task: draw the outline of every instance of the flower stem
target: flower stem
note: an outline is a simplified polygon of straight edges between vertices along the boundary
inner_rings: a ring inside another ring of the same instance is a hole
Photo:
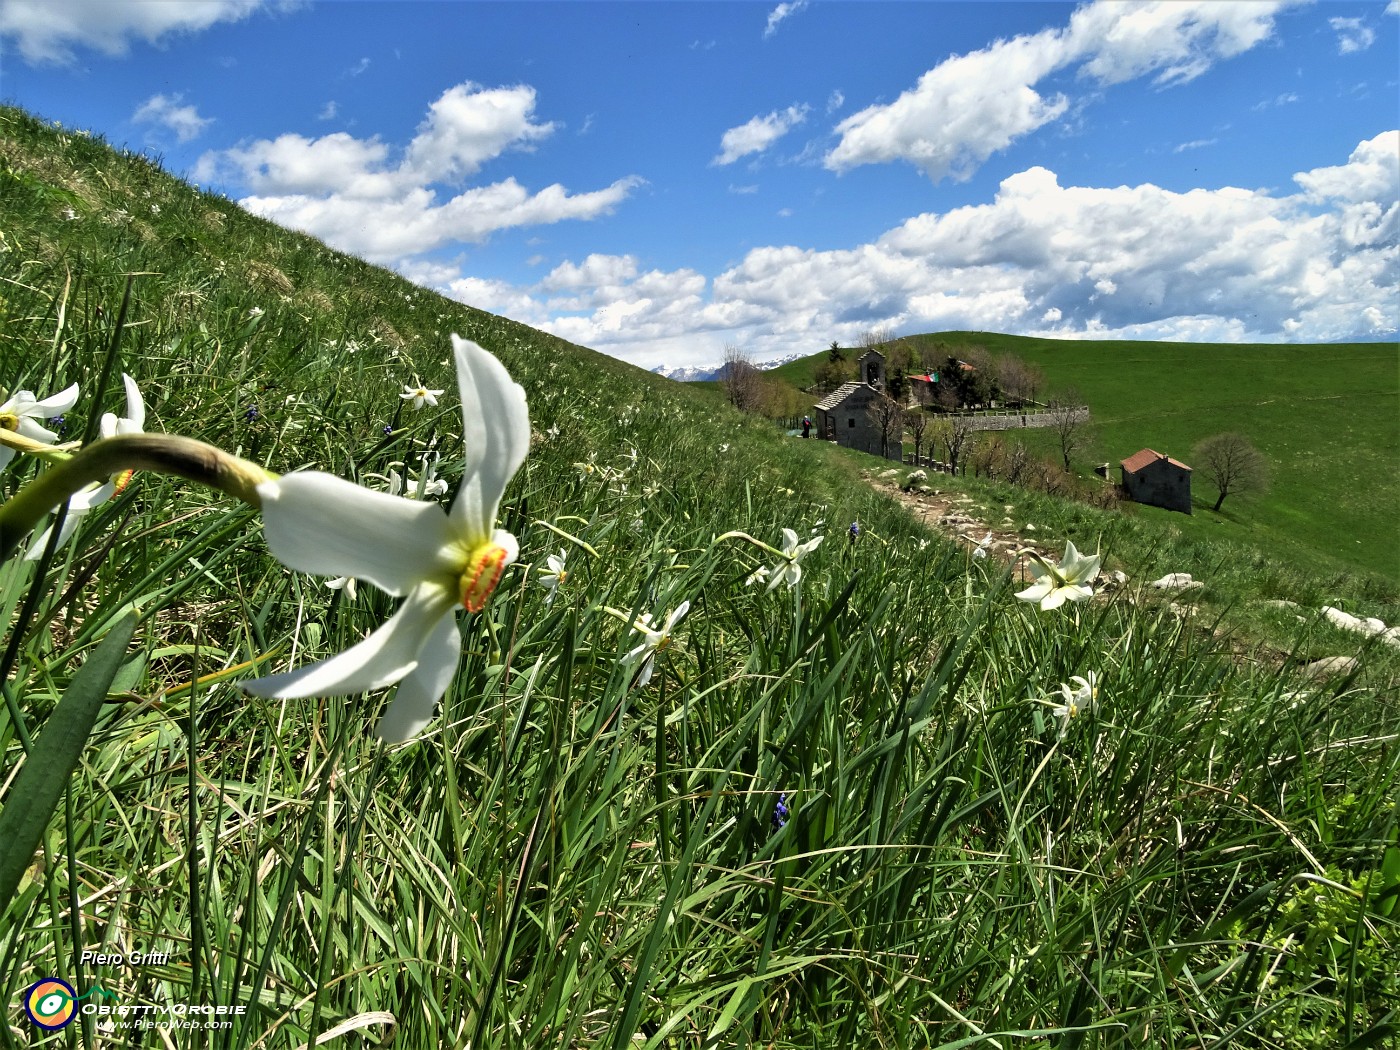
[[[10,556],[23,538],[33,530],[43,516],[89,484],[103,483],[113,475],[126,470],[142,470],[172,475],[214,487],[257,508],[260,504],[256,486],[277,476],[261,467],[192,438],[160,434],[129,434],[96,441],[43,472],[0,507],[0,561]],[[14,436],[6,433],[0,439],[10,445]]]

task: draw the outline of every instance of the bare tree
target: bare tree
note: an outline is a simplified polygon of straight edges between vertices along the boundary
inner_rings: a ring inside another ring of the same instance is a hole
[[[1036,397],[1036,386],[1045,381],[1040,375],[1040,370],[1033,365],[1027,364],[1014,354],[1003,354],[997,360],[997,386],[1000,386],[1002,398],[1018,405],[1023,405]]]
[[[887,328],[869,329],[860,336],[859,345],[862,350],[875,349],[879,350],[887,344],[895,340],[894,332]]]
[[[953,414],[941,417],[935,424],[933,430],[934,440],[938,440],[947,447],[949,467],[955,474],[974,433],[974,418],[966,415]]]
[[[1269,483],[1268,465],[1264,456],[1241,434],[1226,432],[1204,439],[1195,446],[1193,452],[1198,469],[1217,488],[1218,498],[1212,509],[1218,511],[1228,495],[1266,491]]]
[[[915,407],[906,412],[906,424],[915,444],[915,464],[918,465],[924,436],[929,421],[927,413],[920,407]]]
[[[761,372],[754,364],[749,354],[735,344],[725,346],[721,378],[721,384],[730,403],[741,411],[756,412],[760,410],[763,400],[763,377]]]
[[[869,409],[871,417],[880,430],[881,440],[881,455],[886,458],[890,458],[888,454],[892,440],[900,443],[899,454],[896,458],[902,461],[902,436],[904,411],[897,401],[883,394],[877,394]]]
[[[1029,474],[1035,469],[1035,465],[1025,445],[1020,441],[1011,441],[1005,455],[1004,464],[1004,475],[1007,481],[1014,485],[1021,485],[1026,481]]]
[[[994,479],[1004,473],[1004,459],[1005,455],[1004,442],[1000,434],[993,432],[975,444],[966,458],[972,467],[976,476],[983,476]]]
[[[1088,414],[1084,411],[1083,400],[1076,388],[1070,387],[1050,402],[1048,409],[1051,421],[1059,440],[1065,471],[1071,471],[1070,455],[1081,447],[1083,438],[1082,427]]]
[[[1036,396],[1045,383],[1044,374],[1037,365],[1023,363],[1023,372],[1021,379],[1023,384],[1022,395],[1024,400],[1036,405]]]

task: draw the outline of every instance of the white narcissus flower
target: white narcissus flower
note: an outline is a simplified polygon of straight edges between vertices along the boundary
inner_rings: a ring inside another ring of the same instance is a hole
[[[1059,735],[1062,739],[1066,734],[1072,720],[1080,715],[1091,713],[1096,709],[1098,691],[1095,672],[1089,671],[1086,677],[1071,676],[1071,681],[1078,684],[1073,690],[1068,684],[1061,684],[1059,688],[1064,700],[1064,704],[1054,705],[1051,713],[1061,720]]]
[[[643,662],[634,684],[639,687],[647,685],[653,673],[656,655],[670,647],[673,643],[672,634],[676,626],[689,610],[689,600],[683,602],[668,615],[663,626],[658,630],[651,628],[651,614],[643,614],[633,625],[636,630],[644,635],[644,641],[628,653],[624,660],[628,662],[641,658]]]
[[[59,534],[56,550],[68,542],[77,528],[82,516],[123,490],[130,481],[133,472],[128,470],[115,475],[105,483],[88,485],[68,499],[66,512]],[[128,374],[122,374],[126,398],[126,415],[121,418],[110,412],[102,415],[99,425],[100,436],[104,439],[119,435],[144,433],[145,409],[143,398],[136,384]],[[52,531],[51,525],[33,540],[25,557],[26,561],[37,561],[42,557]]]
[[[502,494],[529,451],[530,430],[525,393],[495,357],[473,342],[451,336],[462,408],[466,461],[462,482],[449,512],[436,503],[413,501],[366,489],[320,471],[294,473],[258,486],[267,543],[278,560],[296,571],[361,579],[405,600],[393,617],[363,641],[328,660],[248,682],[243,688],[256,695],[281,698],[330,696],[360,693],[399,683],[396,695],[374,732],[389,744],[413,738],[426,726],[457,669],[462,643],[454,611],[459,604],[476,613],[484,607],[507,566],[518,558],[516,537],[494,526]]]
[[[448,490],[448,485],[446,481],[438,478],[436,470],[440,457],[439,453],[433,452],[431,464],[426,453],[422,456],[423,470],[414,479],[415,485],[412,495],[416,498],[422,499],[446,494]]]
[[[58,394],[39,400],[32,391],[20,390],[0,405],[0,429],[9,430],[29,439],[47,444],[55,444],[59,435],[43,427],[39,421],[62,415],[71,409],[77,401],[79,391],[76,383]],[[10,463],[16,451],[5,445],[0,445],[0,471]]]
[[[759,566],[745,579],[745,585],[753,585],[762,582],[768,578],[769,574],[768,568],[764,566]]]
[[[1043,611],[1053,610],[1068,601],[1085,601],[1093,596],[1092,582],[1099,572],[1100,555],[1086,556],[1080,554],[1072,542],[1067,541],[1065,554],[1059,565],[1052,565],[1033,553],[1029,571],[1037,580],[1031,587],[1016,594],[1018,599],[1038,603]]]
[[[972,551],[972,557],[975,559],[982,559],[988,557],[988,551],[993,539],[993,535],[989,532],[978,544]]]
[[[781,562],[772,570],[767,589],[770,593],[781,583],[787,583],[790,589],[798,584],[801,575],[800,560],[822,543],[824,536],[817,536],[804,543],[800,542],[796,532],[789,528],[783,528],[784,544],[781,552],[785,560]]]
[[[443,394],[445,390],[431,390],[421,385],[414,386],[404,385],[404,392],[399,396],[404,400],[409,400],[413,402],[412,407],[416,410],[420,410],[426,406],[437,407],[437,397]]]
[[[566,552],[561,548],[558,555],[549,555],[546,560],[548,571],[539,575],[539,582],[547,590],[546,605],[552,604],[559,587],[566,582],[569,573],[565,566]]]

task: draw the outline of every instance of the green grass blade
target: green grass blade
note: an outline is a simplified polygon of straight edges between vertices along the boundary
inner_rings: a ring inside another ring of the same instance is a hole
[[[135,627],[136,617],[133,613],[117,623],[75,675],[8,793],[8,800],[0,817],[0,912],[7,908],[42,838],[51,817],[68,786],[112,682],[122,662]]]

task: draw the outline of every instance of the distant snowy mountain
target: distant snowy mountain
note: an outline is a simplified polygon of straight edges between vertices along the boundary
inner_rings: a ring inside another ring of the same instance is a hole
[[[651,372],[679,382],[692,382],[715,381],[721,378],[724,370],[724,364],[708,366],[670,368],[664,365],[653,368]],[[801,353],[794,353],[780,358],[762,362],[755,362],[755,367],[761,370],[768,370],[809,355]]]
[[[679,382],[689,382],[712,381],[718,379],[723,366],[669,368],[665,366],[657,366],[650,371]]]

